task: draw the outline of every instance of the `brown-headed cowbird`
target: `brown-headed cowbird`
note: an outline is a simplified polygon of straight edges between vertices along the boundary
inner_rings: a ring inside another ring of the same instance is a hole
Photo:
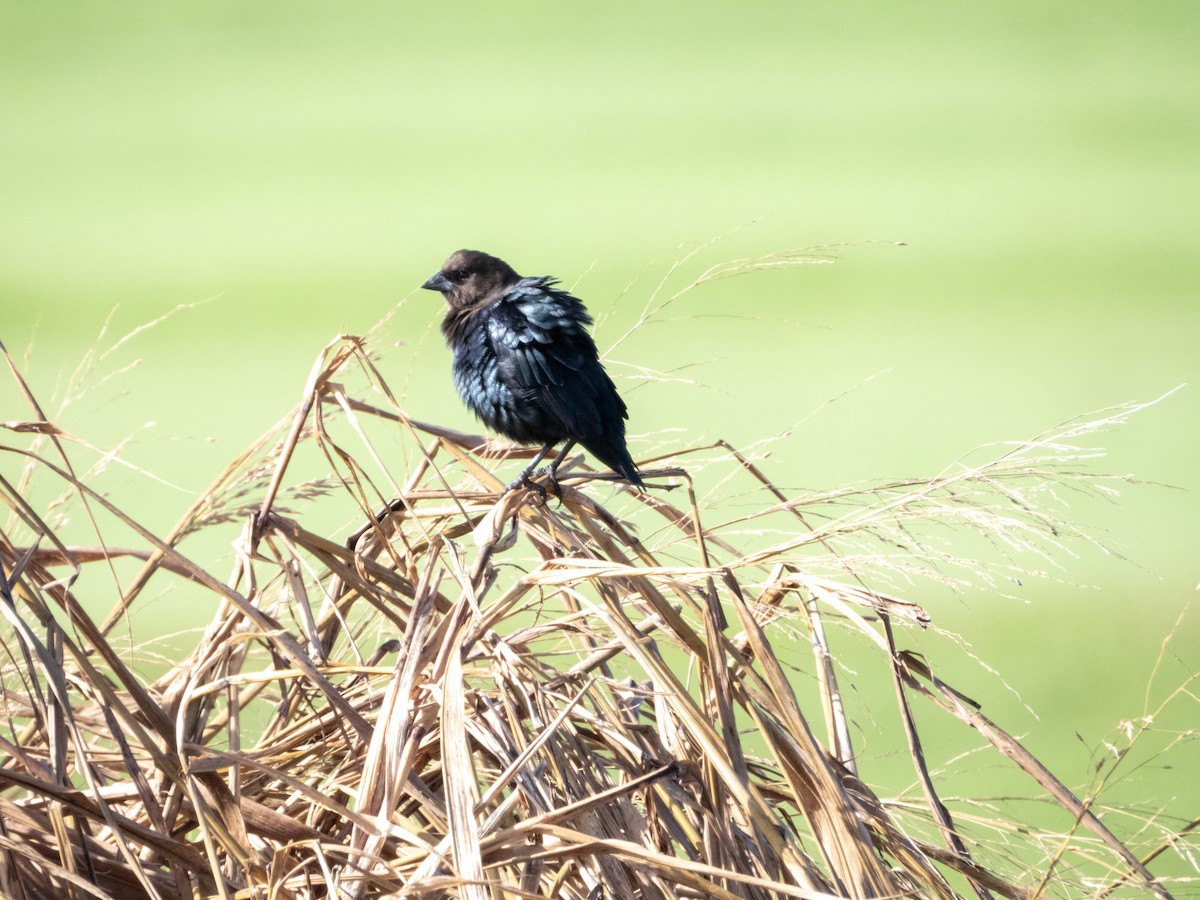
[[[594,342],[585,327],[593,321],[580,300],[556,286],[558,281],[548,276],[522,278],[504,261],[479,251],[463,249],[455,253],[421,287],[442,292],[449,307],[440,328],[453,354],[453,375],[458,392],[469,408],[491,429],[520,444],[543,445],[541,450],[512,486],[531,485],[530,474],[556,444],[565,444],[548,469],[551,478],[573,445],[579,443],[597,459],[635,485],[643,483],[628,452],[625,439],[626,406],[600,362]]]

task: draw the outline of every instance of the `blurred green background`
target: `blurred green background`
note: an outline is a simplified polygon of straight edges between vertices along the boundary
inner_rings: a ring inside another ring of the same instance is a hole
[[[724,437],[742,446],[797,426],[766,465],[779,484],[817,488],[894,476],[930,476],[979,444],[1029,437],[1080,413],[1157,396],[1200,377],[1195,341],[1200,334],[1200,4],[1180,3],[839,4],[106,3],[0,4],[0,335],[50,412],[82,360],[88,389],[55,422],[182,487],[157,494],[132,472],[108,471],[106,489],[119,505],[164,530],[240,449],[290,409],[320,348],[339,331],[361,334],[394,310],[381,336],[382,367],[414,417],[473,429],[451,389],[437,297],[414,290],[454,248],[472,246],[503,256],[524,274],[557,274],[591,305],[604,348],[630,328],[668,264],[707,241],[685,272],[737,257],[847,242],[835,264],[745,276],[698,289],[620,346],[613,369],[630,401],[633,453]],[[1081,519],[1129,561],[1088,550],[1002,599],[984,590],[932,606],[936,623],[960,634],[1011,689],[963,654],[960,685],[1079,788],[1120,732],[1200,668],[1200,626],[1196,611],[1200,397],[1191,385],[1103,439],[1109,455],[1092,465],[1171,486],[1127,488],[1118,502],[1059,511]],[[1195,740],[1128,769],[1115,799],[1193,817],[1200,796]],[[1156,724],[1158,745],[1200,722],[1194,701],[1181,699]],[[198,303],[99,358],[87,356],[179,305]],[[3,421],[30,415],[8,380],[0,388]],[[676,374],[677,380],[645,380],[634,366]],[[890,776],[907,785],[902,755]]]

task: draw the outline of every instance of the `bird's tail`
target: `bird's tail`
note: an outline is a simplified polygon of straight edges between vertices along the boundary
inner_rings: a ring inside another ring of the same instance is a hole
[[[581,442],[588,451],[601,462],[635,486],[642,487],[644,483],[623,441],[617,442],[602,442],[593,440],[588,442]]]

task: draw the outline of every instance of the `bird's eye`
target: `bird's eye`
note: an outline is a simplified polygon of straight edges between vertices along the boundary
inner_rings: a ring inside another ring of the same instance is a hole
[[[452,270],[445,273],[447,279],[453,283],[460,285],[466,280],[466,272],[463,270]]]

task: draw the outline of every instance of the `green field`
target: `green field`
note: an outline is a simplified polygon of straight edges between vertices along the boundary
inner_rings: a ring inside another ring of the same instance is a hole
[[[55,423],[101,448],[114,448],[178,490],[110,466],[96,479],[118,505],[164,531],[232,456],[290,410],[320,349],[339,332],[362,334],[394,311],[375,339],[381,367],[415,418],[474,428],[452,392],[436,297],[415,289],[460,245],[500,254],[524,274],[557,274],[590,304],[602,349],[626,333],[672,261],[698,250],[671,282],[676,287],[720,260],[835,245],[836,263],[725,279],[692,291],[617,348],[612,369],[630,402],[633,455],[724,438],[742,446],[782,433],[765,465],[778,483],[811,488],[935,473],[980,445],[1031,437],[1076,415],[1185,388],[1101,439],[1109,454],[1088,466],[1158,484],[1126,487],[1113,504],[1065,494],[1054,514],[1081,522],[1124,559],[1082,545],[1009,589],[913,596],[972,647],[954,671],[959,686],[1032,746],[1068,784],[1083,788],[1124,722],[1144,715],[1200,668],[1200,611],[1195,608],[1200,530],[1200,231],[1200,4],[839,4],[353,4],[215,2],[202,4],[2,4],[0,18],[0,335]],[[1189,738],[1127,770],[1109,799],[1190,819],[1200,814],[1200,751]],[[1195,698],[1180,697],[1141,746],[1159,749],[1200,722]],[[89,364],[83,396],[55,412],[81,359],[185,304],[194,304]],[[30,417],[10,379],[0,380],[0,421]],[[157,603],[164,629],[204,623],[208,609],[172,616],[168,596]],[[902,759],[881,766],[898,787],[912,781]],[[229,535],[195,552],[227,553]],[[973,744],[970,735],[947,735],[956,752]]]

